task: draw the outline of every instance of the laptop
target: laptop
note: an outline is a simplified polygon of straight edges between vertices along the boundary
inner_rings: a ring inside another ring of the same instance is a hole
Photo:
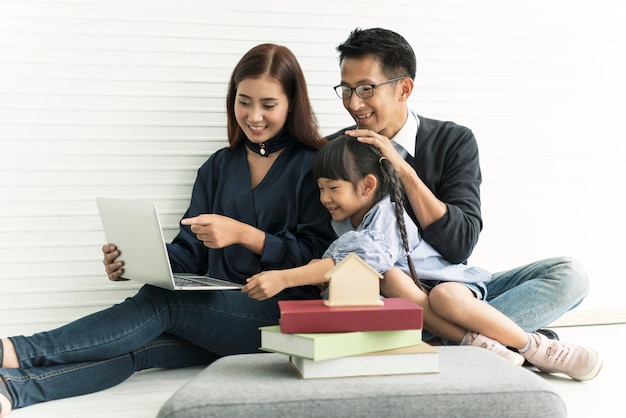
[[[181,274],[172,272],[156,205],[151,202],[100,197],[95,197],[107,242],[116,245],[121,253],[120,259],[124,261],[124,278],[172,290],[223,290],[240,289],[244,285],[210,277],[191,274]]]

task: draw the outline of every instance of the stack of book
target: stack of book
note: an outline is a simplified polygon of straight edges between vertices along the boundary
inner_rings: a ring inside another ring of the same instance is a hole
[[[382,306],[326,306],[323,300],[279,301],[281,315],[279,325],[261,327],[261,350],[286,354],[297,373],[304,379],[317,378],[427,373],[438,373],[438,352],[422,340],[423,316],[422,309],[412,301],[402,298],[386,298]]]

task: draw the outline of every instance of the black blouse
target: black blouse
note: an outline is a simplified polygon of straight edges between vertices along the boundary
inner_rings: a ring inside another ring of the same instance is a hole
[[[336,236],[330,225],[330,214],[320,203],[318,186],[312,176],[311,165],[317,153],[294,140],[277,158],[262,181],[252,190],[245,148],[243,143],[234,149],[225,148],[216,152],[200,167],[193,189],[190,205],[184,217],[192,217],[202,214],[220,214],[249,224],[265,232],[265,246],[261,257],[237,244],[220,249],[210,249],[204,246],[191,231],[189,226],[183,226],[168,248],[173,271],[203,274],[210,272],[211,276],[243,284],[247,278],[264,270],[292,268],[306,264],[312,259],[320,257]],[[277,296],[280,298],[319,298],[319,292],[313,285],[300,288],[286,289]]]

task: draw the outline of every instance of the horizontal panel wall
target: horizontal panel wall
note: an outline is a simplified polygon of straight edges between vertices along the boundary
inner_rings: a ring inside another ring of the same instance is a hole
[[[100,247],[105,242],[93,197],[100,195],[154,200],[159,208],[168,240],[174,236],[179,218],[185,210],[197,168],[213,152],[226,144],[224,105],[226,82],[234,65],[244,52],[260,42],[278,42],[293,49],[305,71],[311,97],[323,134],[331,133],[351,122],[330,87],[340,81],[335,47],[355,27],[385,26],[406,35],[418,54],[418,75],[411,105],[425,116],[454,120],[471,127],[479,140],[485,182],[483,187],[485,230],[471,262],[495,271],[547,256],[569,254],[582,259],[592,278],[592,294],[583,306],[590,310],[624,306],[617,296],[626,288],[607,260],[619,259],[623,244],[611,244],[613,237],[626,232],[617,202],[625,183],[623,133],[619,126],[625,107],[623,47],[626,37],[623,27],[624,10],[619,1],[567,1],[514,3],[493,1],[280,1],[260,3],[244,0],[228,5],[198,0],[164,1],[130,0],[38,1],[0,1],[0,335],[27,333],[55,326],[117,302],[136,291],[137,284],[108,282],[103,272]]]

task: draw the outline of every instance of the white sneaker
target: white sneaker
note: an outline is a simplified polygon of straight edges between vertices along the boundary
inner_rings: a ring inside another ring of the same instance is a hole
[[[476,332],[469,332],[462,345],[474,346],[484,348],[495,353],[519,366],[521,366],[524,362],[524,358],[518,353],[508,349],[507,347],[497,341]]]
[[[539,333],[536,332],[531,334],[531,345],[528,351],[522,354],[527,361],[535,366],[540,370],[547,373],[563,373],[576,380],[583,381],[593,379],[601,370],[603,362],[597,352],[589,348],[556,340],[552,340]]]

